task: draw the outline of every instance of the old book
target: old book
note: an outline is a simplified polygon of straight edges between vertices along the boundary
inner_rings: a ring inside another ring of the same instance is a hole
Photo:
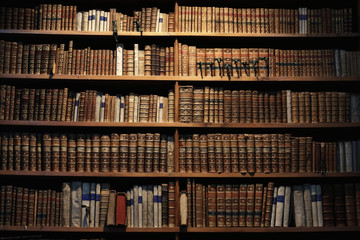
[[[101,186],[100,194],[99,211],[99,227],[103,227],[106,226],[106,222],[108,213],[109,202],[110,188],[110,184],[106,183],[102,183]]]
[[[114,190],[110,190],[109,195],[108,205],[106,221],[106,226],[115,226],[116,222],[116,191]]]
[[[175,183],[173,182],[169,182],[168,189],[168,221],[169,227],[175,227]]]
[[[84,182],[82,184],[82,190],[81,209],[81,227],[89,227],[90,225],[90,187],[90,183]]]
[[[126,224],[126,193],[122,192],[118,192],[117,194],[116,192],[116,223],[115,221],[116,226],[125,226]]]
[[[70,212],[70,226],[73,227],[81,227],[81,219],[82,199],[82,183],[78,181],[72,181],[70,185],[71,189]]]

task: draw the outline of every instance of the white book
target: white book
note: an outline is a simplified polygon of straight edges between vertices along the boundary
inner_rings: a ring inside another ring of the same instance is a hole
[[[82,193],[81,212],[81,227],[89,227],[90,223],[90,183],[86,182],[85,182],[83,183],[82,184]]]
[[[138,189],[138,225],[139,227],[143,227],[143,218],[142,220],[143,209],[142,192],[143,192],[142,187],[143,186],[139,186]]]
[[[95,208],[96,200],[96,183],[91,183],[90,188],[90,227],[95,227],[95,214],[96,206]]]
[[[291,103],[291,90],[286,90],[286,99],[287,115],[287,121],[288,123],[292,123],[292,118]]]
[[[128,204],[126,206],[126,224],[127,226],[131,226],[131,206],[132,205]],[[131,203],[131,193],[129,189],[126,193],[126,195],[127,203]]]
[[[96,189],[95,193],[96,197],[95,198],[95,227],[99,227],[100,221],[99,223],[100,211],[100,197],[101,189],[101,185],[100,183],[96,183]]]
[[[95,31],[96,27],[96,10],[94,9],[89,11],[91,12],[91,20],[88,22],[90,22],[90,26],[92,26],[88,29],[91,31]]]
[[[89,21],[89,13],[88,11],[84,11],[82,14],[82,26],[81,30],[84,31],[88,31]]]
[[[115,104],[115,120],[113,121],[118,122],[120,121],[120,97],[121,97],[120,95],[116,95]]]
[[[134,44],[134,75],[137,76],[139,75],[139,59],[138,55],[139,51],[139,44]]]
[[[353,162],[352,155],[353,157],[352,146],[352,141],[346,141],[344,142],[345,156],[345,172],[352,172],[353,170]]]
[[[154,197],[153,195],[154,209],[153,207],[154,211],[154,227],[159,227],[158,222],[159,224],[158,219],[159,217],[158,212],[158,205],[159,207],[158,198],[158,190],[157,185],[154,185],[153,191]]]
[[[144,55],[145,51],[143,50],[139,50],[138,53],[138,75],[140,76],[144,76],[144,71],[145,67],[144,62],[145,64],[144,59],[145,56]]]
[[[71,201],[70,220],[70,227],[80,227],[81,225],[81,213],[82,193],[82,183],[79,181],[74,181],[72,182],[71,183]]]
[[[139,191],[139,187],[138,185],[134,185],[133,189],[134,195],[134,205],[133,210],[134,208],[134,215],[133,213],[134,219],[134,227],[139,227],[139,217],[138,219],[139,213],[139,207],[138,203]]]
[[[158,103],[158,107],[159,105],[158,109],[157,122],[163,122],[164,105],[164,98],[163,96],[159,96]]]
[[[99,122],[100,120],[100,114],[101,102],[102,94],[101,92],[97,92],[96,98],[95,109],[95,122]]]
[[[304,8],[304,33],[307,34],[309,33],[309,30],[307,26],[308,26],[308,9],[306,8]]]
[[[88,31],[92,31],[92,10],[89,10],[88,13],[88,28],[87,26]]]
[[[339,141],[337,146],[338,150],[339,172],[345,172],[345,150],[344,143],[343,141]]]
[[[95,10],[95,31],[100,31],[100,19],[101,11],[99,10]]]
[[[125,97],[123,96],[121,96],[120,101],[120,117],[119,121],[122,122],[124,122],[125,108]]]
[[[130,222],[130,227],[134,227],[135,226],[134,219],[135,219],[134,212],[134,191],[133,187],[130,191],[130,219],[131,217]]]
[[[283,219],[284,201],[285,195],[284,197],[285,191],[285,186],[279,186],[278,189],[276,205],[275,223],[275,227],[282,227]]]
[[[159,13],[158,26],[157,32],[163,32],[163,26],[164,20],[163,13]]]
[[[313,225],[312,215],[311,194],[311,185],[309,184],[303,184],[303,193],[304,199],[305,217],[305,223],[307,227],[312,227]]]
[[[83,14],[82,12],[77,12],[76,17],[76,31],[80,31],[82,30]]]
[[[289,226],[290,216],[291,194],[291,188],[290,186],[286,186],[285,188],[285,192],[284,197],[285,195],[284,204],[284,210],[283,223],[283,227],[287,227]]]
[[[99,22],[100,20],[99,25],[99,31],[104,31],[105,19],[105,12],[102,10],[100,11]]]
[[[304,227],[305,225],[305,214],[304,199],[302,185],[293,185],[292,187],[294,206],[295,222],[295,226],[298,227]]]
[[[160,13],[160,9],[157,9],[157,13],[156,24],[156,32],[159,32],[159,23]]]
[[[317,208],[318,214],[317,212],[318,221],[318,225],[319,227],[323,227],[323,218],[322,203],[321,186],[322,185],[317,184],[316,187],[316,194],[317,204]]]
[[[311,186],[311,204],[313,224],[313,227],[318,227],[318,218],[317,213],[318,215],[317,204],[317,195],[316,186],[317,185],[313,184]]]
[[[104,93],[101,97],[100,112],[100,122],[104,122],[105,110],[105,95]]]
[[[110,31],[110,23],[111,19],[110,16],[110,12],[107,12],[106,21],[107,25],[106,23],[106,31]]]
[[[123,54],[124,44],[116,44],[116,75],[123,75]]]
[[[186,226],[187,224],[187,195],[185,191],[182,191],[180,195],[180,225],[182,226]]]
[[[272,206],[271,219],[270,226],[273,227],[275,226],[276,209],[277,201],[278,187],[274,187],[273,197]]]
[[[147,211],[148,215],[147,218],[148,222],[147,227],[154,227],[154,194],[153,189],[154,189],[153,185],[148,185],[147,188],[147,195],[148,199],[147,202],[148,206]]]
[[[108,31],[109,29],[109,12],[105,12],[104,15],[104,31]]]
[[[135,95],[134,98],[134,115],[133,122],[138,122],[139,112],[139,95]]]
[[[147,227],[147,218],[148,214],[147,212],[148,208],[148,204],[147,187],[145,184],[143,187],[142,185],[142,225],[143,227]]]
[[[158,226],[161,227],[162,227],[162,186],[160,185],[158,185]]]
[[[70,215],[71,197],[71,192],[70,183],[68,182],[64,182],[62,185],[62,193],[63,203],[62,201],[63,207],[62,222],[62,226],[66,227],[70,227]]]
[[[74,120],[75,122],[78,121],[78,117],[79,105],[80,92],[78,92],[77,94],[76,92],[75,101],[75,105],[74,116]]]

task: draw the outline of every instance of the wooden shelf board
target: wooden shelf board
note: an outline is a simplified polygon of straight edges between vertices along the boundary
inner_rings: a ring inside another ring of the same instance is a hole
[[[179,232],[179,228],[178,227],[168,228],[136,228],[114,227],[38,227],[18,226],[0,226],[0,231],[28,232],[26,231],[33,232],[68,232],[72,233],[77,232],[91,232],[95,233],[108,232],[149,232],[159,233],[163,232],[164,233]]]
[[[282,129],[284,128],[289,129],[324,129],[332,128],[330,129],[339,128],[360,128],[360,123],[193,123],[171,122],[74,122],[52,121],[38,121],[16,120],[0,120],[0,126],[30,126],[63,127],[124,127],[147,128],[151,127],[158,128],[232,128],[255,129],[267,129],[271,128]]]
[[[44,171],[22,171],[4,170],[0,170],[0,176],[22,176],[45,177],[85,177],[108,178],[360,178],[360,173],[327,173],[323,174],[317,173],[257,173],[253,174],[229,173],[193,173],[171,172],[154,173],[124,172],[126,173],[120,172],[66,172]]]
[[[82,232],[96,233],[109,232],[107,233],[115,232],[125,232],[166,233],[188,232],[189,233],[232,233],[236,232],[251,233],[301,233],[326,232],[360,232],[360,227],[222,227],[208,227],[200,228],[194,227],[182,228],[181,231],[179,227],[167,228],[136,228],[114,227],[45,227],[39,227],[17,226],[0,226],[0,231],[23,232],[67,232],[71,233]]]
[[[46,79],[53,80],[84,80],[88,81],[92,80],[121,81],[194,81],[203,82],[214,81],[227,82],[230,80],[226,77],[212,77],[206,76],[202,78],[201,76],[127,76],[105,75],[60,75],[56,74],[51,77],[51,79],[49,74],[0,74],[0,78],[7,79],[24,79],[41,80]],[[242,77],[238,78],[232,76],[230,81],[235,82],[335,82],[339,81],[344,82],[360,82],[360,77],[355,76],[353,77]]]
[[[143,32],[141,36],[148,37],[213,37],[221,37],[230,38],[234,37],[255,38],[351,38],[360,37],[360,33],[353,33],[337,34],[333,33],[321,34],[311,34],[279,33],[210,33],[188,32]],[[28,30],[6,29],[0,29],[0,34],[9,34],[32,35],[53,35],[82,36],[96,36],[109,37],[113,36],[113,31],[78,31],[56,30]],[[142,33],[138,32],[118,32],[118,36],[125,37],[140,37]]]
[[[259,232],[266,233],[286,233],[291,232],[295,233],[308,232],[310,233],[315,232],[348,232],[352,231],[356,232],[360,231],[360,227],[227,227],[229,228],[223,227],[224,228],[216,227],[199,228],[193,227],[188,227],[187,232],[207,233],[209,232],[214,233],[218,232],[219,233],[232,233],[236,232],[259,233]]]

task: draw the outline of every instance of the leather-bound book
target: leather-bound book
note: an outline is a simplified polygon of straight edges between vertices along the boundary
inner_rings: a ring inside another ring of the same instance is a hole
[[[107,216],[108,212],[109,204],[110,186],[110,184],[108,183],[102,183],[101,186],[100,197],[99,216],[99,227],[105,227],[106,225]]]
[[[124,192],[117,192],[116,195],[116,208],[115,225],[118,226],[125,226],[126,224],[126,217],[127,219],[126,210],[126,193]]]
[[[239,156],[238,149],[237,138],[237,134],[230,134],[230,152],[231,172],[239,172]]]
[[[58,134],[52,134],[51,141],[51,170],[56,172],[60,171],[60,138]]]
[[[127,172],[128,170],[129,152],[129,135],[127,134],[120,134],[119,145],[119,171],[122,172]]]
[[[346,221],[345,206],[346,208],[345,201],[345,193],[344,184],[338,183],[336,185],[335,183],[333,187],[334,193],[334,210],[335,226],[346,226]]]
[[[110,168],[110,137],[107,135],[102,135],[100,138],[100,152],[99,167],[99,171],[102,172],[109,172]]]
[[[85,168],[85,135],[81,134],[78,134],[76,137],[76,171],[79,172],[84,172]]]
[[[186,172],[193,172],[193,151],[192,136],[190,135],[186,135],[185,140],[185,156]]]
[[[254,147],[255,157],[255,172],[257,172],[258,173],[263,172],[263,142],[262,135],[260,134],[256,134],[254,135],[255,143]]]
[[[119,134],[113,133],[112,133],[110,137],[110,171],[113,172],[118,172],[119,168],[119,150],[120,138]]]
[[[325,227],[334,226],[335,226],[334,207],[334,192],[332,184],[328,183],[321,186],[322,206],[323,223]]]
[[[239,158],[239,165],[240,173],[246,173],[248,172],[247,165],[247,148],[245,134],[238,134],[237,140],[238,144]]]
[[[168,187],[169,187],[168,190],[168,219],[169,227],[175,227],[175,191],[175,183],[173,182],[169,182]]]
[[[216,221],[217,227],[225,227],[225,185],[218,184],[217,186],[216,184]]]

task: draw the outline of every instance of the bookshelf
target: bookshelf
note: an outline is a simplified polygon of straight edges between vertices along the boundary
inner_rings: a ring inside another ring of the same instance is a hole
[[[352,236],[360,231],[360,218],[355,226],[294,227],[294,221],[290,227],[194,227],[197,216],[191,212],[195,211],[196,193],[188,194],[192,198],[190,214],[194,224],[181,225],[180,206],[180,197],[187,188],[187,179],[194,179],[204,186],[215,184],[266,184],[271,181],[277,185],[310,184],[333,184],[360,183],[360,171],[342,172],[318,172],[317,168],[306,172],[256,172],[252,173],[230,172],[210,172],[180,171],[181,147],[180,139],[184,135],[217,133],[228,134],[279,134],[291,133],[296,137],[311,136],[314,141],[337,141],[350,139],[359,141],[360,122],[323,122],[319,123],[263,122],[246,123],[234,122],[180,122],[180,110],[181,106],[180,91],[181,86],[190,85],[197,87],[223,88],[232,90],[247,89],[275,90],[288,89],[296,91],[333,91],[359,93],[360,75],[302,76],[285,76],[276,74],[265,76],[250,76],[246,74],[226,76],[201,76],[197,73],[186,76],[182,73],[181,45],[195,46],[199,48],[221,48],[258,47],[280,49],[345,49],[349,51],[360,51],[360,0],[346,0],[335,4],[320,0],[312,1],[294,1],[290,2],[278,0],[271,2],[259,0],[253,3],[248,3],[231,0],[221,1],[211,0],[206,2],[178,0],[154,2],[142,0],[132,1],[129,6],[121,8],[117,0],[105,0],[101,5],[96,1],[86,1],[81,0],[73,2],[79,12],[101,7],[105,9],[115,8],[129,15],[143,7],[149,8],[156,5],[167,13],[174,12],[174,28],[173,32],[133,31],[117,31],[118,41],[125,44],[124,50],[132,50],[135,43],[139,43],[141,50],[147,45],[159,42],[162,47],[173,47],[174,74],[165,76],[153,75],[144,76],[104,74],[62,74],[0,73],[0,84],[29,88],[72,88],[75,93],[93,88],[111,95],[126,94],[136,91],[140,94],[155,94],[167,96],[169,88],[174,91],[174,122],[112,122],[15,120],[5,119],[0,121],[1,134],[19,132],[45,134],[96,134],[111,135],[111,133],[164,133],[173,137],[174,166],[171,172],[132,172],[110,171],[106,172],[70,171],[37,171],[0,169],[0,185],[22,186],[25,178],[25,187],[39,189],[44,181],[45,186],[61,192],[61,183],[75,181],[108,183],[118,191],[126,191],[135,185],[174,183],[175,208],[174,227],[122,227],[118,226],[92,227],[18,226],[0,226],[0,236],[13,237],[39,236],[52,239],[54,234],[66,239],[101,238],[111,239],[121,236],[129,238],[140,236],[159,239],[220,239],[224,237],[235,239],[243,235],[252,238],[271,236],[284,239],[289,237],[298,238],[320,236]],[[304,5],[315,10],[325,6],[333,9],[352,8],[352,32],[334,33],[297,33],[193,32],[180,30],[181,6],[191,6],[247,8],[287,8],[296,9]],[[0,29],[0,39],[12,42],[65,44],[67,49],[69,41],[74,41],[74,49],[110,49],[116,51],[116,44],[113,31],[44,30]],[[41,1],[35,1],[26,7],[35,8]],[[62,3],[66,6],[66,1],[49,1],[50,4]],[[6,3],[7,7],[16,7],[11,3]],[[202,213],[203,222],[207,214]],[[204,206],[208,203],[201,199]],[[34,185],[26,183],[34,181]]]

